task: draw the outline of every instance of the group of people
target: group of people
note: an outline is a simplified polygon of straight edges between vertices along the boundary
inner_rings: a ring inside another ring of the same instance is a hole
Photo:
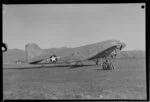
[[[101,65],[103,70],[113,70],[117,68],[113,65],[113,60],[110,60],[106,58],[107,59],[101,59],[100,64]],[[99,60],[97,60],[96,63],[96,65],[99,65]]]
[[[104,61],[103,60],[102,66],[103,70],[113,70],[117,68],[113,65],[113,63],[107,59]]]

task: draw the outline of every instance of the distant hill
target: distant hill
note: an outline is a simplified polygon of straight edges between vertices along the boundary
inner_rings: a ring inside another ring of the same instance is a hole
[[[25,51],[24,50],[16,49],[8,49],[7,52],[3,52],[3,63],[8,64],[13,63],[17,60],[19,59],[24,60],[25,60]]]
[[[118,54],[117,58],[145,58],[145,51],[121,51],[119,55]]]
[[[84,50],[85,51],[81,53],[87,53],[84,55],[89,55],[87,54],[92,53],[87,51],[89,51],[89,48],[92,51],[92,49],[97,49],[95,50],[99,51],[99,48],[98,48],[100,44],[104,44],[102,43],[94,43],[94,44],[82,46],[74,48],[69,48],[65,47],[59,48],[43,49],[46,52],[51,53],[49,54],[56,53],[54,54],[58,55],[62,57],[65,56],[74,52],[75,50],[79,52]],[[7,52],[3,52],[3,63],[8,64],[14,63],[17,60],[24,60],[26,59],[26,55],[24,50],[16,49],[8,49],[8,51]],[[118,54],[117,58],[145,58],[145,52],[143,51],[121,51],[119,55]]]

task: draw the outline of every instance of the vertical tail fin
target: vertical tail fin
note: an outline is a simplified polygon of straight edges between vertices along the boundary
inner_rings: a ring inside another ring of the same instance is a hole
[[[43,51],[37,44],[31,43],[26,45],[25,45],[26,59],[28,60],[40,55],[44,52]]]

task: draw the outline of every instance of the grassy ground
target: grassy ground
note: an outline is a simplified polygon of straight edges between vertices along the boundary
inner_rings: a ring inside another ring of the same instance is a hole
[[[25,69],[21,70],[13,69],[4,69],[3,72],[3,85],[4,99],[146,99],[146,79],[145,64],[145,60],[143,59],[123,59],[121,60],[117,60],[116,63],[117,69],[115,70],[102,70],[99,68],[95,66],[86,66],[74,68],[67,67],[49,68]]]

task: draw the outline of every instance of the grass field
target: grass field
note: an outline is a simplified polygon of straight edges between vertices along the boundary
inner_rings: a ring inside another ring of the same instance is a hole
[[[13,69],[3,69],[3,87],[4,99],[146,99],[146,84],[145,59],[120,59],[122,60],[117,60],[116,63],[117,69],[115,70],[101,70],[99,67],[95,66],[86,66],[74,68],[66,67],[45,68],[25,69],[21,70]]]

